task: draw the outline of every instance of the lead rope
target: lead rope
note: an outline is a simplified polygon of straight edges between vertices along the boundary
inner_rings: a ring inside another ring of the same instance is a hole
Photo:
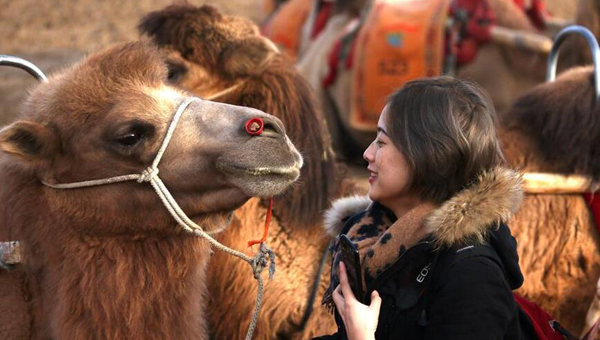
[[[251,340],[253,335],[261,308],[264,289],[264,283],[261,273],[268,266],[269,280],[273,278],[275,271],[275,254],[264,242],[260,243],[259,251],[252,257],[224,245],[215,240],[210,234],[215,232],[206,232],[186,215],[177,203],[162,181],[158,176],[159,171],[158,165],[167,147],[182,114],[191,103],[200,99],[195,97],[191,97],[184,100],[179,106],[168,129],[162,144],[151,166],[144,170],[139,174],[132,174],[102,179],[68,183],[53,184],[42,182],[45,186],[56,189],[72,189],[102,185],[135,180],[140,183],[149,182],[152,186],[169,212],[177,222],[185,231],[205,239],[214,247],[221,251],[240,258],[251,265],[254,277],[257,281],[257,296],[253,315],[245,339]],[[246,125],[246,129],[251,136],[260,134],[264,125],[260,118],[253,118]],[[268,228],[268,222],[265,227]]]

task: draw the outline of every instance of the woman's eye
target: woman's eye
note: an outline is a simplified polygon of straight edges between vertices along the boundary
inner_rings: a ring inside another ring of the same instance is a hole
[[[142,137],[140,133],[135,132],[131,132],[124,135],[118,138],[117,141],[121,144],[125,146],[132,146],[138,143]]]
[[[384,142],[380,140],[376,140],[376,145],[379,147],[385,144]]]

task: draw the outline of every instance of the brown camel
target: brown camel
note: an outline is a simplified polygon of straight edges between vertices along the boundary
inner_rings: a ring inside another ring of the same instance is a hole
[[[320,299],[328,283],[328,268],[319,276],[319,264],[330,239],[322,230],[322,213],[338,195],[351,189],[341,182],[341,168],[335,163],[325,122],[316,106],[310,89],[285,56],[278,53],[271,43],[259,35],[257,27],[244,19],[221,15],[212,7],[172,6],[161,11],[151,13],[143,19],[139,26],[142,33],[151,37],[166,53],[170,67],[170,78],[173,83],[199,96],[233,104],[258,108],[279,117],[289,129],[289,136],[304,156],[305,162],[299,182],[288,193],[275,198],[274,219],[267,242],[278,256],[278,271],[273,281],[267,284],[263,309],[257,328],[255,339],[304,339],[335,330],[334,318],[320,306]],[[244,274],[248,270],[227,257],[215,254],[209,268],[211,274],[209,283],[210,303],[207,310],[213,339],[240,339],[248,323],[253,301],[249,299],[240,299],[238,294],[250,294],[255,291],[253,280]],[[258,238],[265,215],[265,202],[254,199],[236,211],[231,226],[217,238],[226,245],[239,248],[246,247],[246,241]],[[311,307],[307,305],[315,278],[323,277]],[[303,320],[307,306],[314,308],[311,318]]]
[[[520,264],[525,276],[525,283],[521,291],[523,295],[540,305],[570,330],[576,334],[582,330],[588,308],[596,292],[596,284],[600,275],[600,241],[594,220],[582,194],[527,194],[520,211],[510,225],[519,245]],[[571,70],[559,76],[555,82],[542,84],[520,97],[504,118],[501,131],[505,154],[510,164],[524,172],[587,175],[597,182],[600,178],[600,154],[597,147],[600,143],[600,113],[596,101],[591,67]]]
[[[95,54],[33,89],[23,106],[20,119],[0,132],[0,201],[0,241],[18,240],[23,248],[23,263],[11,271],[0,270],[0,338],[14,340],[27,339],[196,340],[209,338],[205,316],[207,264],[211,250],[207,242],[182,230],[169,214],[149,184],[132,181],[89,188],[58,190],[41,183],[66,183],[139,173],[153,161],[176,109],[189,94],[167,84],[167,67],[158,49],[151,44],[138,42],[118,45]],[[280,193],[299,176],[302,158],[286,137],[280,120],[257,110],[206,101],[194,101],[187,107],[159,165],[160,176],[185,213],[209,231],[224,222],[224,216],[254,196],[266,197]],[[263,118],[265,130],[261,136],[250,136],[243,127],[250,118]],[[254,291],[230,293],[238,299],[253,301]],[[249,269],[239,275],[252,276]]]

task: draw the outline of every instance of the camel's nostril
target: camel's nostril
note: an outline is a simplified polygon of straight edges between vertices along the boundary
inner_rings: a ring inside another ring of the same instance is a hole
[[[282,134],[279,129],[277,129],[276,125],[272,123],[267,121],[265,124],[261,135],[264,137],[281,138]]]

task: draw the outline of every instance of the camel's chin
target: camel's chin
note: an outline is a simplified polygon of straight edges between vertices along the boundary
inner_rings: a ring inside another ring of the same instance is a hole
[[[277,195],[284,191],[300,177],[300,166],[282,167],[246,167],[239,165],[221,163],[218,167],[227,177],[229,182],[241,190],[247,195],[253,197],[267,197]]]

